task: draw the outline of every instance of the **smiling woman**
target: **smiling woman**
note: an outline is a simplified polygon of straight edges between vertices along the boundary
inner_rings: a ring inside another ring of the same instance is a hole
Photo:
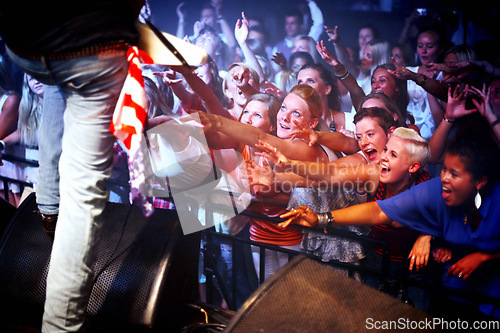
[[[499,165],[500,153],[499,148],[490,136],[477,133],[459,136],[447,152],[441,177],[425,182],[389,199],[354,206],[330,212],[334,225],[365,224],[378,225],[396,221],[401,224],[424,233],[443,238],[448,244],[452,253],[451,259],[446,263],[443,285],[451,288],[464,290],[472,293],[500,298],[500,274],[493,263],[500,258],[500,205],[500,186],[498,180],[499,175],[495,170]],[[446,312],[438,314],[471,319],[500,318],[500,308],[493,304],[475,304],[469,299],[454,297],[440,310]],[[283,225],[291,222],[307,226],[317,226],[321,217],[304,207],[295,211],[282,215],[281,218],[289,218]]]
[[[323,149],[318,145],[310,145],[304,141],[293,137],[292,133],[302,125],[313,129],[318,123],[321,102],[318,94],[313,88],[307,85],[296,85],[288,94],[283,101],[278,112],[273,114],[274,119],[263,119],[261,110],[263,99],[259,101],[264,94],[258,94],[251,97],[250,101],[246,104],[239,122],[223,117],[208,114],[200,113],[200,120],[205,126],[205,133],[210,136],[213,132],[220,133],[252,149],[260,140],[272,144],[296,159],[307,161],[327,161],[328,157]],[[250,221],[250,240],[280,246],[299,251],[302,238],[302,230],[295,228],[282,228],[271,222],[253,218]],[[252,186],[253,201],[248,209],[270,217],[275,217],[285,212],[289,197],[289,190],[265,188],[261,186]],[[270,250],[265,250],[266,266],[264,276],[268,277],[288,261],[288,255]],[[258,248],[254,248],[254,263],[256,271],[260,276],[260,257]],[[259,165],[260,161],[252,159],[253,163]],[[276,136],[270,133],[276,128]]]

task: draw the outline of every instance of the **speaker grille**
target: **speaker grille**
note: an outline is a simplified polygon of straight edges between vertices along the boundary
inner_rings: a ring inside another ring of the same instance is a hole
[[[102,214],[103,224],[95,268],[94,283],[87,310],[90,325],[95,329],[102,327],[152,327],[166,325],[171,327],[182,325],[180,312],[184,305],[196,299],[198,288],[197,274],[200,243],[200,232],[183,236],[176,211],[158,209],[150,218],[146,219],[137,207],[129,205],[109,203]],[[11,305],[8,312],[1,312],[6,320],[39,326],[41,320],[45,295],[46,279],[52,242],[48,236],[43,233],[39,216],[34,212],[36,205],[34,194],[27,198],[11,221],[2,237],[0,249],[0,298]]]
[[[294,259],[276,273],[257,290],[242,307],[228,325],[227,332],[353,332],[366,331],[367,319],[388,321],[403,318],[411,320],[424,320],[429,317],[424,313],[389,296],[337,272],[325,265],[301,256]]]

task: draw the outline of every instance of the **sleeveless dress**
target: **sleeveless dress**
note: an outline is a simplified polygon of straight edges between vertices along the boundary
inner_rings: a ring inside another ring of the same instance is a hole
[[[366,192],[361,192],[347,186],[338,186],[326,190],[318,188],[293,188],[287,209],[290,210],[299,207],[300,204],[306,205],[316,212],[324,212],[338,209],[366,202]],[[327,234],[309,231],[305,231],[302,241],[302,249],[306,252],[321,258],[321,260],[326,262],[335,260],[346,263],[352,263],[359,264],[359,261],[365,257],[363,246],[359,243],[343,237],[338,237]],[[358,235],[368,235],[369,227],[365,226],[338,226],[340,230],[352,232]],[[348,272],[343,269],[338,269],[344,273]]]

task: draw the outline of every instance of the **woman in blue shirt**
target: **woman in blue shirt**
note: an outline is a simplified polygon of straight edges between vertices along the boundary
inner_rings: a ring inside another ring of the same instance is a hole
[[[469,291],[500,299],[500,273],[498,269],[489,269],[493,266],[491,260],[500,259],[500,191],[497,168],[499,164],[500,156],[499,148],[490,136],[477,133],[468,133],[468,135],[460,136],[449,148],[445,158],[441,177],[425,182],[389,199],[358,205],[318,215],[305,206],[291,211],[280,217],[289,219],[281,225],[292,223],[315,227],[324,227],[327,223],[342,224],[400,224],[434,236],[443,238],[452,248],[452,259],[447,264],[446,271],[443,277],[443,286]],[[500,318],[500,306],[489,304],[480,304],[478,309],[488,316]],[[465,300],[453,298],[462,305]]]

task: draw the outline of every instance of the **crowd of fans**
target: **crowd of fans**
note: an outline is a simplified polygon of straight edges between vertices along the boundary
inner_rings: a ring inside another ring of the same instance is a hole
[[[373,11],[373,22],[363,22],[357,31],[357,40],[347,40],[342,36],[350,28],[333,23],[319,1],[307,0],[285,13],[274,13],[282,22],[285,36],[273,44],[263,18],[243,13],[233,21],[224,14],[231,4],[221,0],[212,0],[188,14],[193,7],[181,2],[169,19],[178,21],[177,30],[169,32],[204,49],[209,61],[193,70],[182,66],[144,66],[144,75],[149,111],[149,128],[176,118],[192,117],[204,125],[205,143],[188,136],[191,126],[181,125],[164,138],[178,160],[188,151],[197,150],[198,161],[178,165],[181,170],[167,182],[156,179],[153,187],[190,187],[202,182],[215,166],[223,171],[227,181],[217,189],[231,190],[246,209],[270,218],[289,218],[281,225],[259,217],[236,216],[227,220],[222,213],[215,229],[219,232],[316,256],[326,262],[333,260],[371,268],[380,264],[383,250],[316,230],[317,225],[346,224],[337,228],[388,243],[390,261],[389,278],[382,280],[358,273],[353,276],[360,281],[405,300],[432,314],[465,314],[469,318],[500,319],[500,304],[470,305],[467,300],[452,298],[444,305],[431,302],[402,283],[410,272],[425,271],[432,261],[445,266],[443,285],[500,298],[500,276],[498,268],[500,229],[498,172],[500,135],[500,60],[492,47],[486,53],[484,44],[499,45],[494,32],[482,29],[481,21],[466,20],[464,11],[458,13],[459,23],[451,27],[436,8],[414,8],[398,20],[402,28],[397,39],[381,34],[384,22],[375,17],[383,8],[370,1],[357,1],[351,11]],[[38,129],[43,117],[44,85],[16,69],[3,51],[0,66],[0,153],[37,161]],[[259,247],[243,246],[233,249],[229,242],[218,240],[216,244],[203,245],[213,250],[224,283],[229,284],[233,273],[238,275],[237,295],[226,294],[222,301],[240,306],[257,286],[258,276],[269,277],[288,261],[288,255],[269,249],[265,251],[265,273],[261,274]],[[123,150],[116,143],[113,175],[108,185],[113,201],[126,202],[128,198],[128,173]],[[37,186],[37,168],[19,162],[1,159],[0,175]],[[0,182],[3,197],[18,206],[22,189],[14,183],[6,187]],[[177,203],[168,195],[151,195],[157,208],[175,209]],[[233,250],[241,261],[236,272],[231,272]],[[188,15],[200,14],[193,27],[186,25]],[[155,18],[153,5],[142,13]],[[295,223],[311,228],[296,228]],[[343,211],[347,207],[358,210]]]

